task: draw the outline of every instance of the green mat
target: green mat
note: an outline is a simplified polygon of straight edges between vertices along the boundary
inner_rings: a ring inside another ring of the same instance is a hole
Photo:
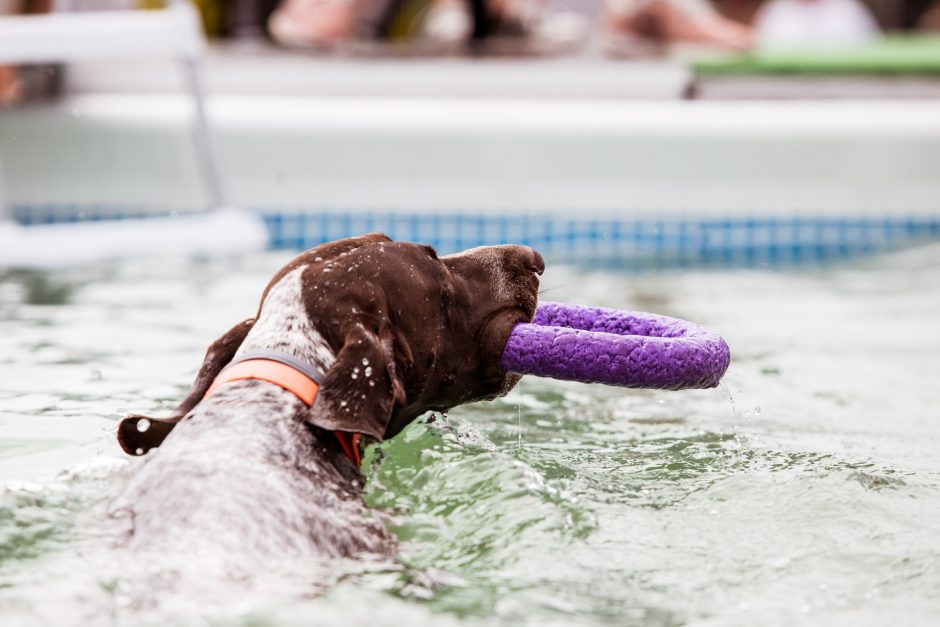
[[[891,37],[849,48],[782,51],[760,51],[742,55],[701,60],[693,63],[693,69],[701,75],[774,75],[778,74],[799,75],[940,75],[940,37]]]

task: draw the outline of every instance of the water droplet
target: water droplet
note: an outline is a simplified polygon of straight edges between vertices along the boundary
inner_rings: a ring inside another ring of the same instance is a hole
[[[364,366],[368,366],[370,362],[369,361],[367,358],[363,358],[362,363]]]
[[[371,376],[373,371],[371,367],[367,366],[364,372],[366,377],[370,377]]]
[[[340,404],[341,407],[345,407],[347,406],[347,402],[345,401],[341,401]]]
[[[135,450],[135,454],[139,456],[144,454],[144,452],[143,448],[138,448]]]
[[[758,416],[760,415],[762,410],[761,410],[760,406],[755,406],[753,410],[753,414],[756,416]]]
[[[137,421],[136,427],[138,431],[142,433],[148,431],[151,425],[151,420],[144,418]]]

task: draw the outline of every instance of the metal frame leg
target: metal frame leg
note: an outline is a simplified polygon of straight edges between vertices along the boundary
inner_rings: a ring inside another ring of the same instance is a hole
[[[201,68],[196,59],[188,58],[183,61],[184,72],[194,103],[196,119],[193,131],[195,147],[201,173],[210,198],[210,211],[228,206],[228,199],[222,178],[218,156],[209,130],[205,107],[205,101],[203,85],[200,72]]]
[[[6,221],[13,221],[14,217],[12,207],[7,202],[5,186],[5,182],[2,164],[0,161],[0,224]]]

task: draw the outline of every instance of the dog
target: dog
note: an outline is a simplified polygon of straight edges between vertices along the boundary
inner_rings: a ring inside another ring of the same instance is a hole
[[[169,419],[129,416],[119,425],[118,439],[126,452],[144,457],[107,508],[107,515],[122,526],[121,543],[127,549],[147,553],[215,554],[251,573],[289,555],[293,559],[330,559],[369,554],[392,557],[398,549],[381,513],[369,509],[362,500],[363,477],[357,464],[364,445],[393,437],[420,415],[506,394],[520,377],[500,370],[500,356],[514,324],[530,321],[535,313],[544,261],[538,252],[523,246],[490,246],[439,257],[433,248],[372,234],[324,244],[298,255],[276,274],[264,291],[257,315],[235,325],[209,347],[190,394]],[[312,398],[264,370],[270,367],[304,383]]]

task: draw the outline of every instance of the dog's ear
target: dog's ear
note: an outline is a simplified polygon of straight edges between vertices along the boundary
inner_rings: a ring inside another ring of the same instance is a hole
[[[344,335],[344,342],[319,389],[308,419],[312,424],[327,430],[361,433],[379,441],[383,439],[396,404],[404,405],[406,401],[406,392],[395,363],[395,344],[393,334],[385,328],[377,331],[368,329],[358,321],[347,328]]]
[[[209,346],[190,393],[180,404],[170,417],[156,418],[134,415],[124,418],[119,424],[117,433],[118,441],[124,451],[131,455],[142,455],[151,449],[159,446],[178,422],[203,399],[211,384],[225,366],[234,358],[235,354],[254,324],[255,319],[251,318],[237,324]]]
[[[202,400],[212,383],[224,367],[230,363],[246,337],[251,330],[255,322],[255,318],[250,318],[238,323],[210,345],[207,351],[190,393],[180,404],[175,413],[181,419]]]

